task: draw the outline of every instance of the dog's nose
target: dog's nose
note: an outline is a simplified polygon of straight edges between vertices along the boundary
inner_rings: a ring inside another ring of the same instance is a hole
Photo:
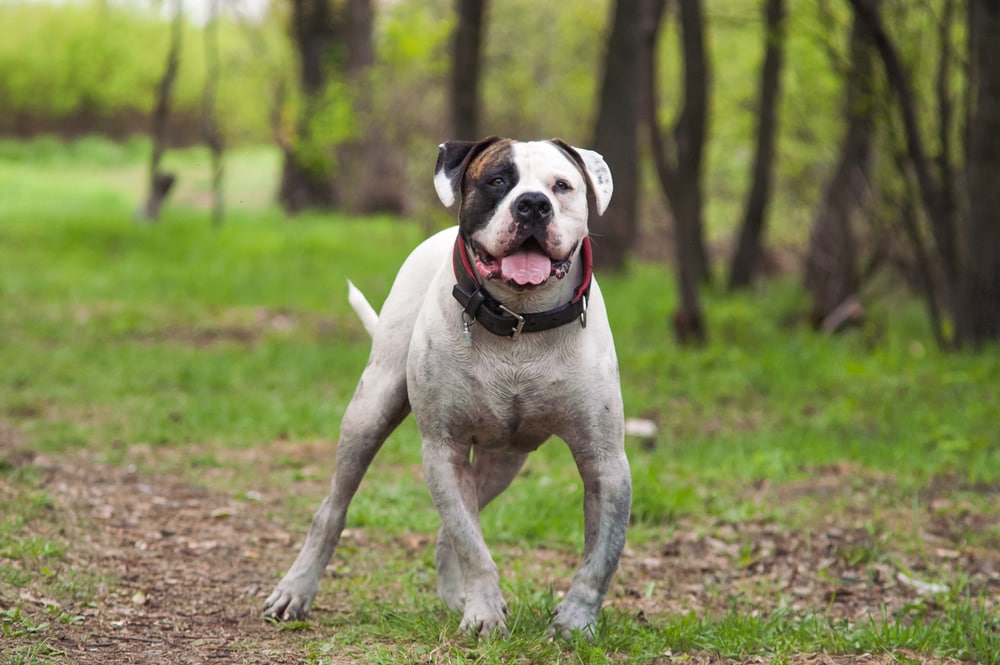
[[[538,192],[528,192],[519,196],[514,202],[513,207],[515,219],[522,222],[534,224],[545,223],[552,217],[553,211],[551,203],[545,194]]]

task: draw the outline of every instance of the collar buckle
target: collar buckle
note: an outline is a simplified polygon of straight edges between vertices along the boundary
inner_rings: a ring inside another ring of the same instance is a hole
[[[525,317],[522,315],[515,312],[502,304],[498,304],[500,310],[518,320],[516,326],[512,328],[511,337],[513,338],[517,338],[524,328],[525,322]]]

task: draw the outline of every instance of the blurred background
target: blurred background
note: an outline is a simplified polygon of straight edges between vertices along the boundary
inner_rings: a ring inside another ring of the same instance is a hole
[[[525,139],[557,136],[604,153],[616,177],[615,201],[593,230],[601,271],[621,271],[631,258],[671,263],[678,275],[673,331],[680,342],[702,342],[708,334],[700,296],[705,286],[738,291],[775,275],[796,275],[810,298],[803,318],[819,329],[834,331],[863,323],[870,300],[906,292],[923,301],[931,335],[940,347],[977,346],[1000,336],[1000,226],[995,221],[1000,185],[1000,65],[995,44],[1000,32],[995,6],[982,0],[672,0],[503,0],[5,0],[0,6],[0,133],[9,157],[20,143],[102,137],[149,162],[148,173],[134,185],[138,217],[151,222],[174,199],[206,208],[222,224],[229,190],[232,205],[279,205],[289,216],[308,209],[391,214],[415,219],[429,230],[445,222],[429,183],[439,141],[499,134]],[[206,148],[204,188],[185,202],[190,182],[163,163],[165,154],[193,146]]]
[[[1000,343],[1000,7],[988,0],[0,0],[0,644],[0,662],[84,662],[189,661],[215,643],[220,662],[329,661],[414,662],[787,662],[1000,662]],[[340,422],[372,346],[345,297],[349,278],[379,307],[407,253],[431,232],[455,222],[435,196],[432,180],[439,142],[498,134],[527,140],[557,137],[604,154],[616,179],[611,208],[591,224],[594,253],[619,360],[634,490],[629,542],[596,646],[540,642],[560,590],[584,543],[583,489],[567,446],[545,445],[482,521],[513,597],[513,640],[466,643],[433,595],[433,537],[440,521],[423,484],[420,435],[410,418],[388,439],[352,506],[342,551],[326,579],[315,624],[260,631],[261,604],[328,487]]]

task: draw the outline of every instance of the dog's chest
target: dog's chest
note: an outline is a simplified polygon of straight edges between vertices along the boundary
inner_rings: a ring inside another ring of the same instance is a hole
[[[561,382],[553,377],[549,369],[535,365],[494,368],[484,371],[471,382],[472,401],[464,416],[464,429],[473,445],[491,448],[512,448],[529,451],[536,448],[558,430],[563,418],[559,397]]]
[[[418,390],[423,399],[418,399],[413,405],[419,423],[440,423],[447,437],[474,446],[496,450],[511,449],[521,452],[533,451],[552,435],[563,431],[572,399],[568,399],[566,379],[558,366],[539,358],[529,362],[503,354],[495,356],[477,354],[476,363],[452,363],[437,361]]]

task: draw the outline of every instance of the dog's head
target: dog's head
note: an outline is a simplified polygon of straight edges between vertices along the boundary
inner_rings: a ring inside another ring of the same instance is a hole
[[[526,289],[544,284],[553,276],[560,279],[566,275],[582,241],[587,236],[590,198],[597,214],[602,214],[610,201],[613,185],[610,169],[601,155],[593,151],[573,147],[560,140],[525,142],[492,137],[477,141],[451,141],[441,144],[434,178],[435,188],[445,206],[459,202],[459,225],[482,281],[498,280],[515,289]]]

